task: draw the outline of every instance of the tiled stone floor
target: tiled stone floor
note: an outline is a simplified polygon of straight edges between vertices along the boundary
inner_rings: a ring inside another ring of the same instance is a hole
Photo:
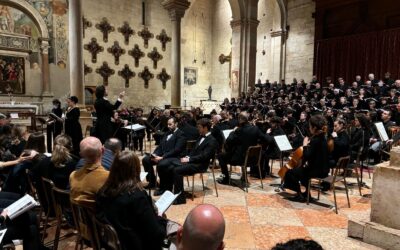
[[[380,249],[374,246],[369,245],[354,239],[347,237],[347,224],[349,218],[368,218],[370,213],[370,198],[360,197],[357,186],[350,187],[350,197],[351,207],[348,208],[344,189],[340,188],[337,190],[338,214],[334,213],[333,202],[333,194],[330,192],[322,194],[318,202],[309,204],[292,202],[285,198],[287,194],[274,192],[275,187],[270,186],[271,183],[279,183],[280,179],[276,178],[264,178],[264,189],[261,189],[259,180],[250,178],[250,187],[247,193],[237,187],[231,186],[217,185],[219,197],[216,196],[211,174],[205,175],[206,193],[202,191],[200,178],[195,177],[195,200],[187,199],[186,205],[171,206],[166,213],[168,218],[182,224],[188,212],[198,204],[206,203],[213,204],[221,210],[225,218],[226,224],[225,242],[227,250],[240,249],[269,249],[279,242],[284,242],[290,239],[301,238],[307,238],[316,240],[326,249],[338,250],[361,249]],[[74,249],[74,237],[60,241],[60,250]],[[366,185],[371,186],[372,179],[368,179],[368,174],[364,174]],[[362,188],[363,194],[371,194],[371,189]],[[53,234],[51,230],[46,240],[51,240]],[[356,178],[350,178],[347,182],[356,183]],[[278,166],[274,166],[274,171],[276,175]],[[221,173],[217,169],[216,177]],[[318,196],[313,191],[313,197]]]

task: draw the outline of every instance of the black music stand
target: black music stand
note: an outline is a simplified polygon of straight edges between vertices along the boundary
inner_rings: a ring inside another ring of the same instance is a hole
[[[289,152],[293,150],[293,149],[286,135],[280,135],[278,136],[274,136],[274,140],[280,152],[280,168],[284,167],[283,166],[283,156],[285,152]],[[280,184],[270,184],[270,186],[277,187],[283,190],[284,190],[283,185],[283,181],[282,179]],[[270,169],[272,175],[272,165],[271,163]]]
[[[146,127],[139,124],[130,124],[132,125],[125,126],[124,129],[126,129],[130,130],[129,135],[129,149],[132,150],[133,141],[133,137],[136,136],[136,131],[142,130]],[[143,156],[143,147],[141,153]]]

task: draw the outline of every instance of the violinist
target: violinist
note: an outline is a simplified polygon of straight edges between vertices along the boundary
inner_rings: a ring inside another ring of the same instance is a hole
[[[326,119],[320,115],[315,115],[310,118],[309,123],[309,129],[312,137],[305,137],[303,141],[303,162],[306,163],[304,167],[293,168],[288,170],[285,176],[284,183],[284,187],[294,191],[298,194],[292,198],[292,200],[305,202],[308,192],[308,181],[312,178],[318,177],[319,178],[323,178],[327,176],[329,172],[328,155],[328,146],[324,131],[327,124]],[[306,187],[306,192],[302,193],[300,187],[300,183]]]
[[[119,115],[118,111],[114,110],[116,111],[113,111],[113,115],[111,119],[113,131],[113,136],[111,137],[118,138],[122,143],[122,150],[124,150],[127,142],[127,130],[122,128],[128,125],[128,120],[123,120]]]

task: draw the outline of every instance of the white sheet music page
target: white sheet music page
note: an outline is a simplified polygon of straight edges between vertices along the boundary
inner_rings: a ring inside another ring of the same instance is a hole
[[[131,124],[133,125],[129,125],[123,128],[133,130],[135,131],[143,129],[145,129],[145,126],[143,126],[139,124]]]
[[[381,141],[385,141],[389,140],[389,138],[387,134],[384,126],[382,122],[378,122],[376,123],[375,124],[375,125],[379,134]]]
[[[163,194],[155,204],[157,206],[159,215],[161,216],[170,206],[179,195],[181,193],[175,194],[167,190]]]
[[[21,214],[29,210],[37,205],[36,201],[30,195],[26,194],[25,196],[16,201],[6,208],[8,217],[12,220],[13,219],[17,217]]]
[[[279,136],[274,136],[275,141],[280,151],[288,151],[293,149],[286,135],[281,135]]]

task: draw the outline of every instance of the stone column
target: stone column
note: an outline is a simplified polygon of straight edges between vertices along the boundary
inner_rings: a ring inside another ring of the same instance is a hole
[[[78,96],[79,102],[84,103],[84,74],[83,51],[83,36],[82,5],[81,0],[69,0],[69,53],[70,75],[70,88],[71,96]]]
[[[286,49],[287,31],[281,30],[277,30],[279,31],[272,31],[271,34],[271,64],[270,64],[272,68],[271,73],[271,77],[272,79],[276,79],[278,82],[286,77]]]
[[[247,92],[247,88],[249,87],[253,87],[255,86],[256,78],[256,70],[257,36],[257,28],[260,22],[256,19],[249,19],[246,23],[246,61],[247,59],[246,66],[246,75],[247,73],[245,85],[242,91]]]
[[[50,90],[49,75],[50,75],[49,70],[49,58],[48,56],[49,44],[48,40],[41,40],[40,43],[41,54],[42,68],[42,97],[47,97],[52,96],[52,94]]]
[[[171,76],[171,105],[174,109],[181,106],[181,20],[184,15],[185,11],[189,8],[190,4],[187,0],[163,0],[162,4],[166,10],[168,10],[171,20],[172,24],[172,28],[171,33],[172,33],[171,50],[171,68],[172,72]]]

